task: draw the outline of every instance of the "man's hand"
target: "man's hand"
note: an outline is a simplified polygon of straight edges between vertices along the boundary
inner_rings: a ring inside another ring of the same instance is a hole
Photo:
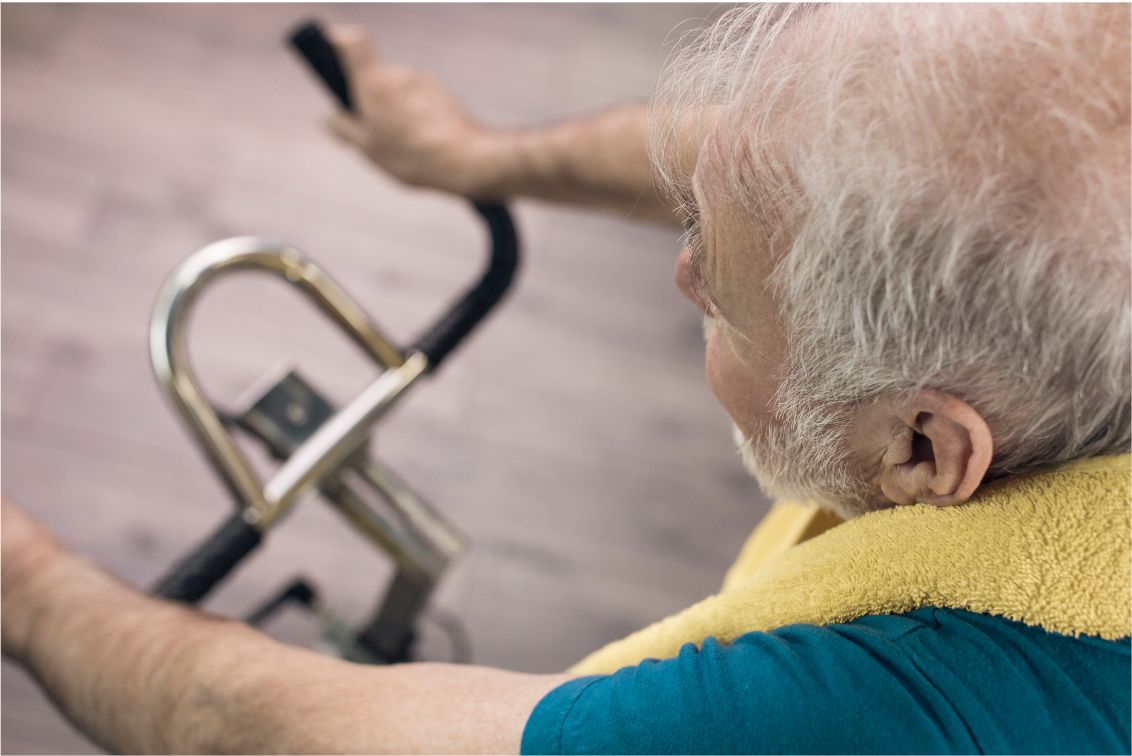
[[[653,180],[647,145],[648,112],[642,104],[552,126],[519,130],[490,129],[480,124],[436,81],[413,69],[381,62],[374,54],[365,34],[357,29],[340,27],[329,30],[329,37],[339,54],[357,113],[336,112],[327,121],[332,132],[361,151],[378,166],[409,185],[432,188],[486,201],[525,197],[590,206],[674,224],[682,221],[676,203],[658,192]]]
[[[434,188],[480,199],[490,199],[490,168],[500,136],[489,132],[472,118],[447,91],[431,78],[408,67],[386,64],[376,58],[368,40],[361,30],[351,27],[340,27],[330,30],[330,38],[343,64],[356,112],[337,111],[328,118],[328,126],[335,135],[358,148],[376,164],[396,178],[410,185]]]
[[[526,720],[542,696],[569,679],[569,675],[528,675],[465,665],[413,664],[378,667],[353,664],[280,643],[241,623],[207,616],[185,606],[139,594],[68,551],[16,506],[2,501],[3,650],[27,667],[71,720],[97,742],[116,752],[274,752],[355,753],[378,752],[518,752]]]

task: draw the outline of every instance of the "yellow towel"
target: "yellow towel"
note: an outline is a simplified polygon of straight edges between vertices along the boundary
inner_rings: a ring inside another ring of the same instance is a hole
[[[903,506],[872,513],[838,524],[835,518],[793,505],[778,505],[749,539],[719,594],[593,653],[569,670],[577,674],[603,674],[652,658],[674,657],[685,642],[700,643],[709,635],[727,643],[750,631],[766,631],[792,624],[830,625],[874,614],[898,614],[929,606],[955,608],[1005,617],[1062,634],[1098,636],[1109,640],[1132,636],[1132,454],[1080,461],[1042,473],[1008,479],[985,485],[967,505],[945,508],[923,505]]]

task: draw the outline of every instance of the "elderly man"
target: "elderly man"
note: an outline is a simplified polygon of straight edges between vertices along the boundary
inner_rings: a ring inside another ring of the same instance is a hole
[[[112,750],[255,751],[921,752],[934,751],[1128,752],[1130,747],[1130,544],[1129,469],[1132,325],[1130,306],[1130,17],[1125,6],[747,8],[731,13],[673,61],[651,112],[654,173],[650,173],[642,108],[548,129],[506,134],[481,128],[427,78],[377,62],[357,32],[337,35],[361,114],[332,116],[332,130],[403,181],[484,198],[524,195],[686,219],[690,234],[676,267],[677,285],[705,312],[708,381],[733,420],[745,463],[769,491],[788,501],[815,502],[847,519],[835,527],[808,509],[783,503],[754,535],[717,596],[594,654],[565,675],[531,675],[434,663],[366,668],[279,644],[255,630],[135,593],[67,551],[7,501],[3,513],[3,650],[28,665],[74,722]]]

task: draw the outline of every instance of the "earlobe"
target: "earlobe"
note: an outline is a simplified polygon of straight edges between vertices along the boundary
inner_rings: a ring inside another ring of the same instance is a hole
[[[949,394],[931,389],[915,391],[894,406],[899,428],[889,443],[883,458],[879,479],[881,490],[890,501],[897,504],[925,503],[937,506],[951,506],[964,503],[973,495],[985,476],[993,455],[993,442],[989,427],[979,413],[963,401]]]

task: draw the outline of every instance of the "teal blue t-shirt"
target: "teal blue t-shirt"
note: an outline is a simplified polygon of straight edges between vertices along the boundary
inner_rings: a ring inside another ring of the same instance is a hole
[[[957,610],[927,608],[900,615],[870,616],[845,624],[824,627],[798,625],[741,636],[727,646],[708,638],[699,649],[687,643],[675,658],[625,668],[612,675],[583,677],[562,685],[543,698],[526,723],[521,752],[527,753],[1129,753],[1132,717],[1132,661],[1129,640],[1113,641],[1063,636],[1001,618]]]

